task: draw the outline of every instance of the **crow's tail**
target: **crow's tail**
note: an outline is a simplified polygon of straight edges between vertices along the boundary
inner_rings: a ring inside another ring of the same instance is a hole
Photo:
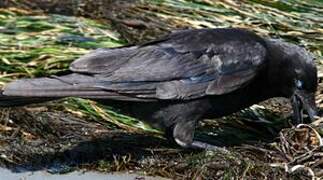
[[[48,77],[31,79],[23,79],[12,82],[6,85],[0,93],[0,107],[9,106],[16,106],[42,102],[68,97],[76,97],[92,99],[129,100],[138,100],[135,98],[129,97],[112,90],[106,90],[100,86],[103,84],[100,80],[92,76],[83,75],[79,74],[68,74],[70,75]],[[103,82],[105,86],[108,83]]]
[[[58,77],[49,77],[30,79],[23,79],[12,82],[6,85],[0,92],[0,107],[21,106],[34,103],[39,103],[71,96],[77,97],[81,97],[87,95],[95,95],[96,91],[90,88],[86,87],[91,79],[89,77],[75,74],[69,74],[71,75],[61,76],[62,80]],[[75,81],[77,84],[81,83],[82,85],[74,85]],[[71,83],[67,82],[71,80]]]
[[[23,97],[11,96],[7,96],[2,94],[2,91],[0,91],[0,107],[8,107],[21,106],[30,104],[35,103],[39,103],[48,101],[58,99],[56,98],[47,98],[43,97],[39,98],[35,97]]]

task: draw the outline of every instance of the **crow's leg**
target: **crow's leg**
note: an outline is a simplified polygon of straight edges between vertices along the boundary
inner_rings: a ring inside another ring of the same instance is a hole
[[[171,141],[185,148],[200,149],[220,149],[219,147],[203,142],[198,141],[194,140],[194,136],[196,124],[197,124],[198,120],[202,119],[205,114],[211,109],[211,106],[207,99],[201,99],[199,100],[186,102],[184,103],[170,104],[166,107],[161,108],[154,116],[157,121],[162,120],[166,126],[166,137]]]
[[[194,135],[196,123],[198,121],[192,120],[187,120],[185,121],[181,121],[175,124],[172,129],[173,131],[173,135],[172,137],[175,142],[182,147],[186,148],[197,149],[217,150],[224,151],[228,151],[224,148],[209,144],[208,143],[195,140],[194,139]]]
[[[176,123],[171,129],[172,134],[169,134],[175,143],[185,148],[190,148],[191,144],[192,146],[195,131],[196,121],[193,120],[187,121],[185,123],[184,119],[183,121]]]

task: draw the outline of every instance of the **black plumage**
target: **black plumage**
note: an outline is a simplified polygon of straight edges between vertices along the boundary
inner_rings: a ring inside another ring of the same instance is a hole
[[[182,146],[187,147],[208,147],[205,143],[193,141],[194,131],[196,122],[201,119],[225,116],[266,99],[274,97],[292,97],[296,124],[302,120],[302,108],[306,109],[312,119],[315,114],[315,108],[314,93],[317,87],[317,74],[312,55],[302,48],[295,45],[278,40],[263,38],[249,31],[240,29],[201,29],[178,31],[157,40],[139,45],[108,49],[98,49],[74,61],[70,66],[71,74],[66,75],[32,79],[23,79],[10,83],[4,88],[0,102],[0,106],[5,106],[25,104],[72,96],[92,99],[111,106],[116,106],[127,111],[131,115],[149,122],[153,125],[166,130],[172,139]]]

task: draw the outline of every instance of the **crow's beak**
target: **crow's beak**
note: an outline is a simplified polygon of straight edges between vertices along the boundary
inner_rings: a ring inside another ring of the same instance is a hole
[[[293,115],[293,124],[298,124],[303,123],[303,111],[305,110],[307,113],[311,121],[314,121],[317,115],[317,110],[315,102],[315,97],[314,93],[308,93],[304,91],[299,90],[295,90],[295,92],[293,96],[292,97]]]

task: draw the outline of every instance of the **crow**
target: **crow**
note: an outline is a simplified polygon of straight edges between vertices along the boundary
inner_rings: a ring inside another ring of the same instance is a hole
[[[66,75],[17,80],[6,85],[3,89],[0,98],[0,106],[16,106],[68,97],[78,97],[91,99],[110,106],[120,108],[132,116],[149,123],[154,127],[162,129],[170,140],[185,148],[206,148],[215,147],[204,142],[194,140],[194,133],[197,122],[204,118],[216,118],[228,115],[267,99],[275,97],[286,97],[292,99],[294,123],[298,124],[303,121],[303,109],[313,121],[316,115],[315,94],[317,87],[317,71],[312,55],[303,48],[296,45],[279,40],[261,37],[250,31],[236,28],[227,28],[183,30],[177,31],[155,40],[141,44],[114,48],[103,48],[95,50],[74,61],[70,66],[70,73]]]

